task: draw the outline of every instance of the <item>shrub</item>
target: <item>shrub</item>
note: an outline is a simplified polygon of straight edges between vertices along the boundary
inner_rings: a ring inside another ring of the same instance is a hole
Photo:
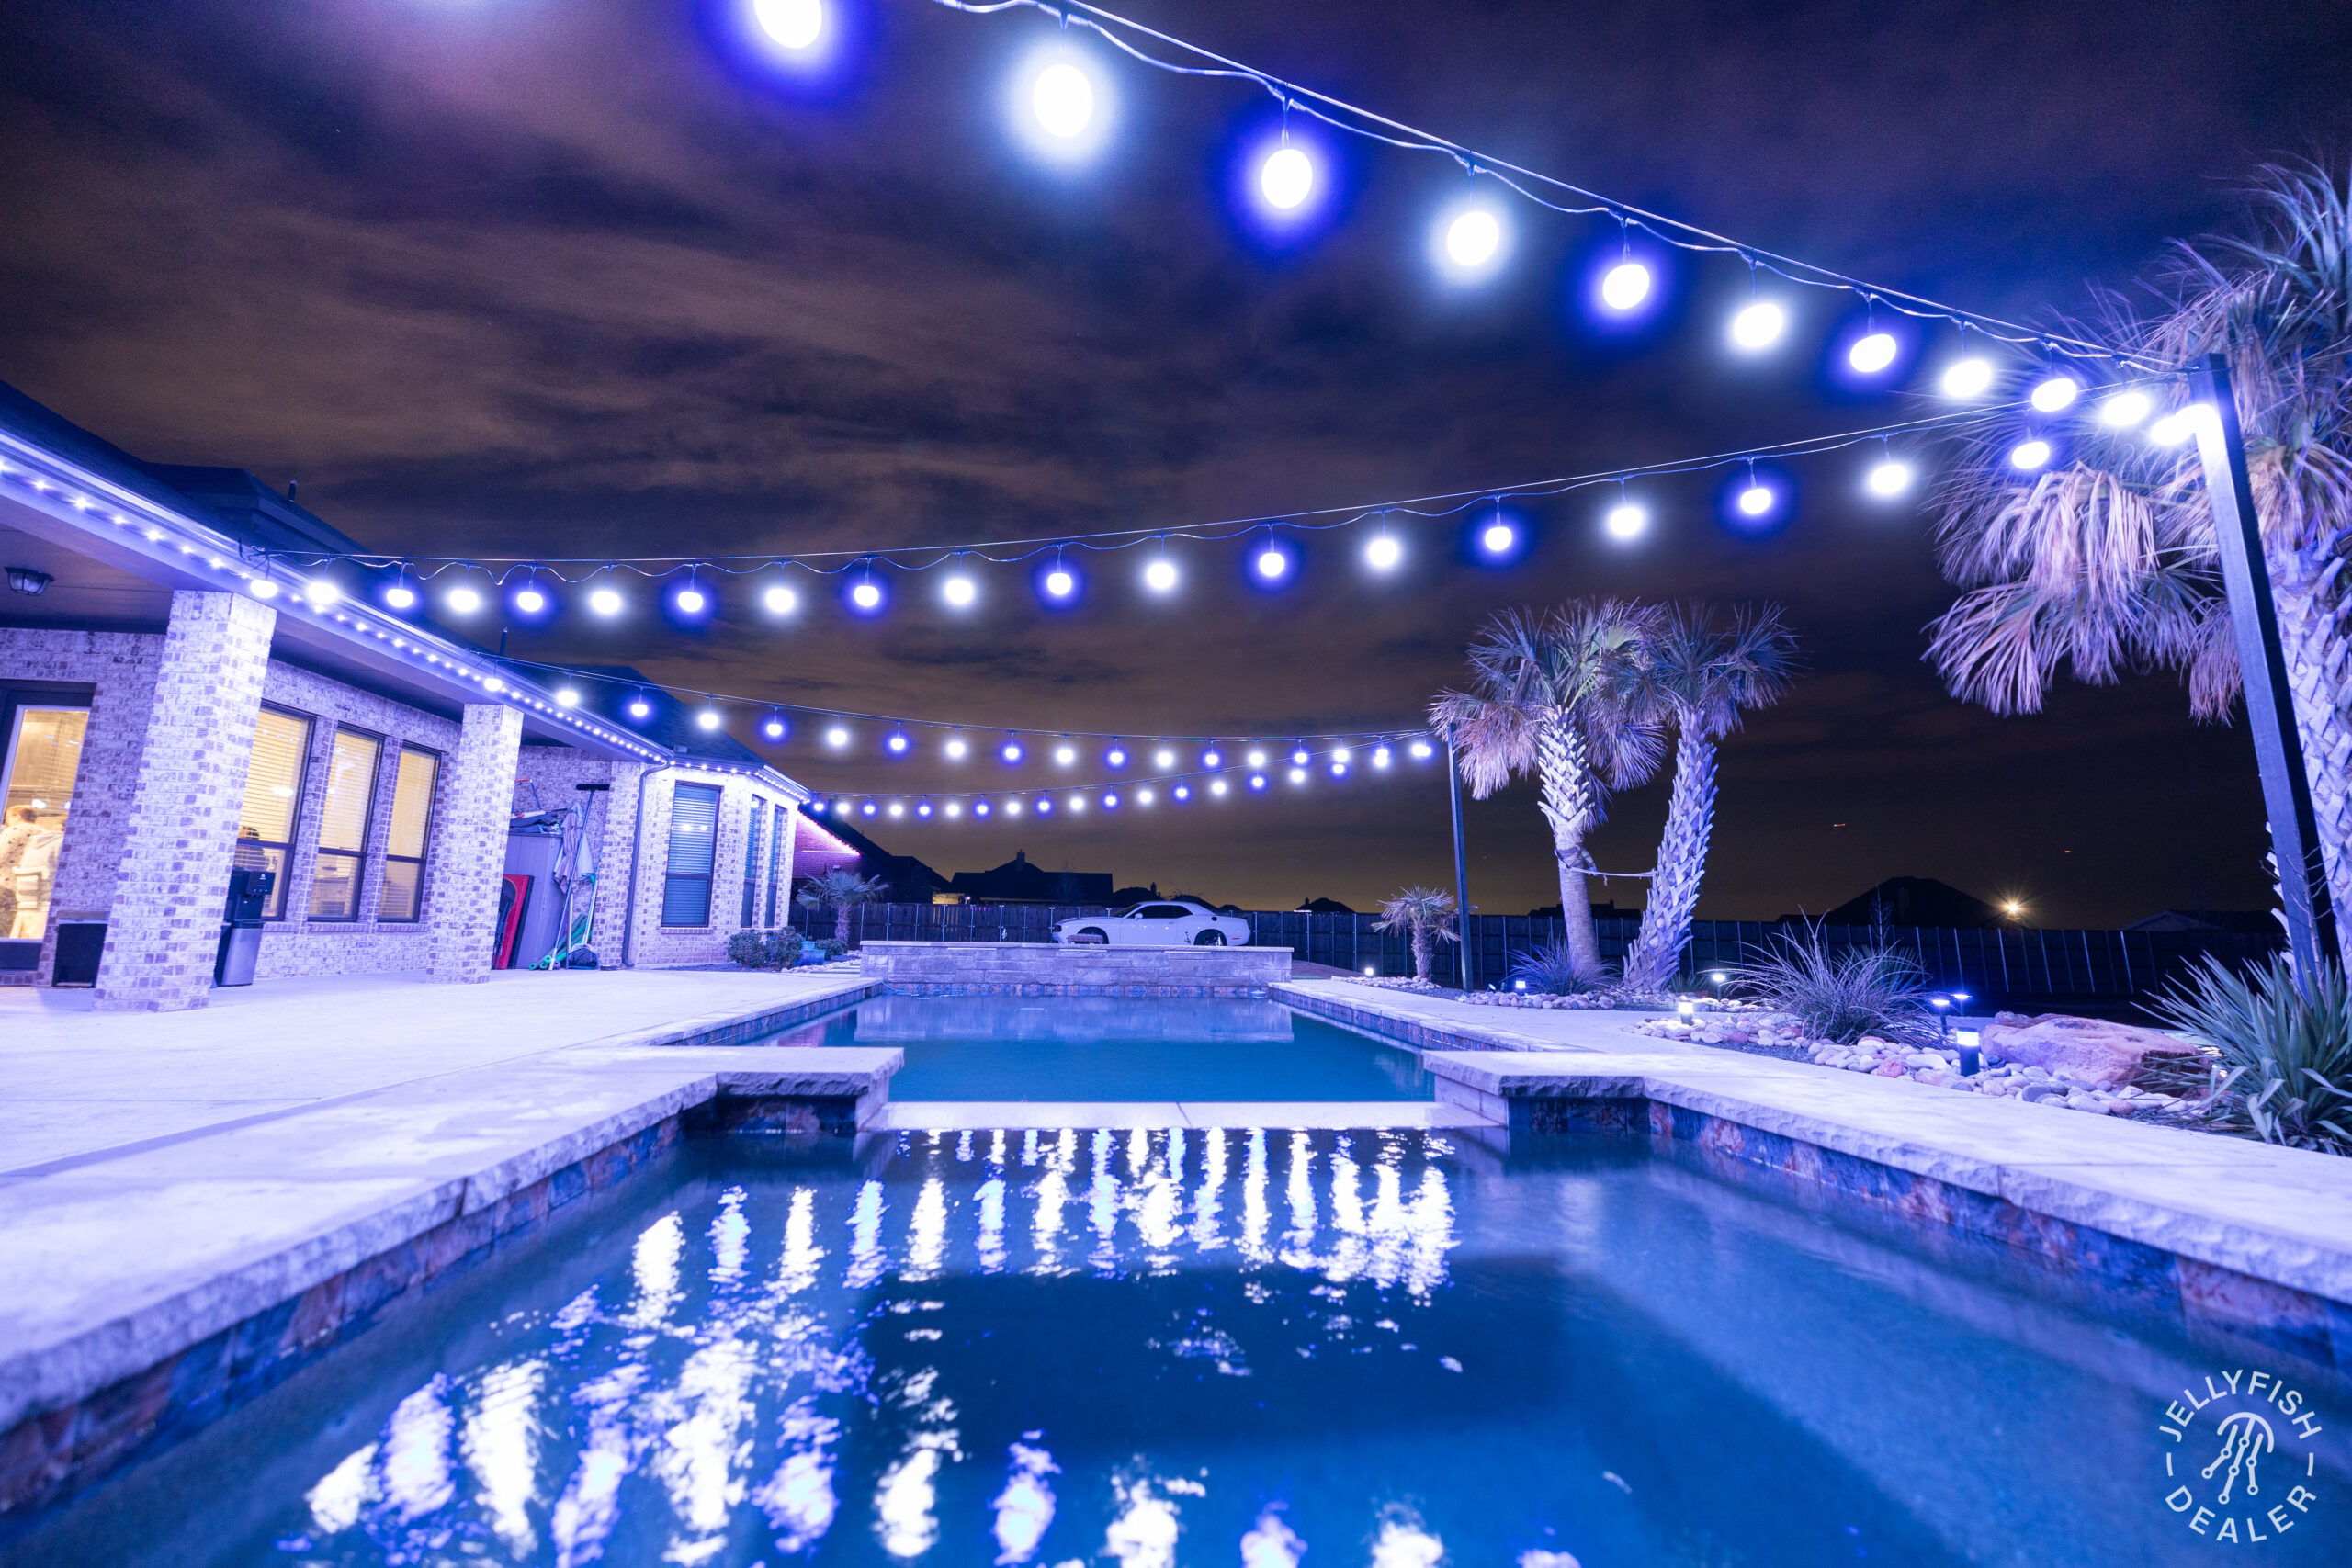
[[[1578,968],[1565,940],[1553,942],[1515,955],[1506,976],[1514,985],[1523,981],[1526,991],[1559,996],[1578,995],[1599,990],[1608,982],[1607,975],[1584,972]]]
[[[1819,927],[1810,927],[1803,938],[1782,934],[1776,953],[1733,970],[1736,989],[1792,1017],[1815,1038],[1849,1044],[1867,1033],[1898,1041],[1924,1043],[1935,1036],[1926,999],[1926,976],[1915,961],[1897,950],[1877,943],[1832,954]]]
[[[805,963],[828,963],[839,959],[850,951],[850,942],[835,938],[825,938],[808,942],[803,951],[801,961]]]
[[[729,939],[726,951],[729,960],[741,967],[758,970],[781,970],[792,967],[799,961],[804,942],[799,932],[788,927],[775,930],[738,931]]]
[[[2352,992],[2342,966],[2324,962],[2307,984],[2300,983],[2285,957],[2275,955],[2245,975],[2236,974],[2211,956],[2204,958],[2188,984],[2151,1003],[2151,1010],[2170,1026],[2195,1036],[2217,1051],[2222,1076],[2213,1096],[2230,1095],[2242,1105],[2256,1134],[2267,1142],[2342,1155],[2352,1154]]]

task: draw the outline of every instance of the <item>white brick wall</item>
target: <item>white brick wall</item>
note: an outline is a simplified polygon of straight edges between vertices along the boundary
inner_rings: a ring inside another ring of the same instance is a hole
[[[659,771],[646,787],[645,828],[639,848],[633,963],[641,967],[724,961],[727,940],[740,929],[746,834],[750,829],[752,803],[756,800],[764,814],[760,874],[764,881],[766,860],[765,834],[773,829],[773,805],[793,805],[787,797],[744,775],[680,765]],[[673,788],[679,782],[715,784],[722,788],[708,926],[667,929],[660,924]],[[797,811],[787,811],[777,924],[785,924]],[[764,894],[754,924],[764,924]]]
[[[175,592],[132,797],[130,827],[112,905],[96,997],[96,1007],[110,1010],[174,1010],[203,1006],[209,1000],[213,963],[276,611],[242,594]]]

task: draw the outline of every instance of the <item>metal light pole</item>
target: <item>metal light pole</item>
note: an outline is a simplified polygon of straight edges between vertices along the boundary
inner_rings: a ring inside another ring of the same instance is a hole
[[[1473,952],[1466,886],[1466,860],[1458,757],[1453,739],[1447,739],[1447,761],[1457,897],[1458,977],[1464,992],[1473,988],[1472,973]]]
[[[2212,353],[2191,369],[2192,387],[2215,417],[2196,421],[2196,433],[2214,525],[2276,862],[2291,955],[2300,975],[2313,975],[2322,958],[2340,961],[2342,952],[2318,841],[2316,819],[2292,706],[2276,610],[2245,457],[2242,429],[2224,356]]]

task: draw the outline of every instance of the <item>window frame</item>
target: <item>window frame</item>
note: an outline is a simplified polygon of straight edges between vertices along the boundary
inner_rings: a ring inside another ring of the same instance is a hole
[[[671,787],[670,819],[665,843],[662,893],[658,916],[659,929],[678,931],[711,930],[718,823],[725,804],[723,785],[680,781]],[[710,830],[701,870],[679,870],[678,804],[681,796],[689,793],[697,797],[708,798]],[[700,919],[689,922],[673,922],[670,919],[673,886],[700,884]]]
[[[307,888],[305,923],[354,924],[362,921],[367,904],[368,869],[376,826],[377,795],[382,784],[383,765],[390,737],[338,720],[327,737],[326,756],[331,760],[335,741],[346,734],[374,742],[375,752],[364,795],[357,850],[327,849],[322,842],[334,784],[331,761],[329,777],[322,796],[320,818],[311,838],[309,885]],[[353,862],[351,909],[347,915],[322,915],[316,912],[321,866],[329,859]]]
[[[738,930],[752,929],[759,911],[759,875],[766,803],[754,794],[748,807],[742,884],[741,894]]]
[[[424,917],[427,866],[430,860],[437,820],[438,792],[446,759],[441,751],[403,740],[398,744],[399,761],[392,773],[392,811],[397,811],[401,771],[410,754],[427,759],[433,769],[432,784],[426,795],[424,823],[420,840],[420,852],[413,857],[394,853],[390,835],[396,824],[388,819],[381,863],[377,871],[377,921],[383,924],[420,924]],[[413,912],[405,918],[383,914],[391,867],[396,863],[416,866]]]
[[[296,722],[304,727],[301,742],[299,748],[288,820],[289,838],[286,842],[236,839],[236,844],[252,844],[257,849],[280,851],[282,870],[277,876],[262,917],[266,923],[286,923],[294,918],[288,913],[296,862],[296,848],[301,839],[308,783],[311,769],[311,751],[316,739],[319,716],[277,704],[263,702],[259,709]],[[247,762],[247,787],[250,787],[252,762],[250,747]],[[243,816],[243,800],[241,795],[238,813]]]
[[[778,906],[779,878],[782,874],[784,838],[787,825],[791,820],[790,808],[783,803],[773,803],[765,885],[765,928],[775,929]]]

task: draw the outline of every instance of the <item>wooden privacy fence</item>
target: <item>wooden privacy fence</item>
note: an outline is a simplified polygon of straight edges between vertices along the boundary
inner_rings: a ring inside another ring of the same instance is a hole
[[[2144,997],[2172,985],[2202,954],[2240,965],[2280,948],[2279,938],[2242,933],[1894,927],[1877,934],[1917,961],[1934,987],[1966,990],[1984,1005]],[[854,940],[1050,942],[1054,926],[1065,919],[1114,913],[1097,906],[876,904],[854,907],[849,928]],[[1301,961],[1397,976],[1411,973],[1410,943],[1402,933],[1375,931],[1373,915],[1242,910],[1255,945],[1292,947]],[[1474,914],[1468,923],[1471,978],[1479,989],[1503,986],[1516,955],[1564,937],[1564,922],[1555,918]],[[1709,974],[1766,954],[1796,928],[1773,922],[1696,921],[1684,961],[1684,984],[1703,987]],[[1617,964],[1639,929],[1636,919],[1602,919],[1596,923],[1603,959]],[[1830,926],[1822,933],[1833,951],[1868,945],[1875,934],[1869,926]],[[1460,952],[1453,942],[1440,942],[1434,977],[1442,985],[1458,984]],[[792,923],[816,936],[831,936],[834,919],[794,907]]]

